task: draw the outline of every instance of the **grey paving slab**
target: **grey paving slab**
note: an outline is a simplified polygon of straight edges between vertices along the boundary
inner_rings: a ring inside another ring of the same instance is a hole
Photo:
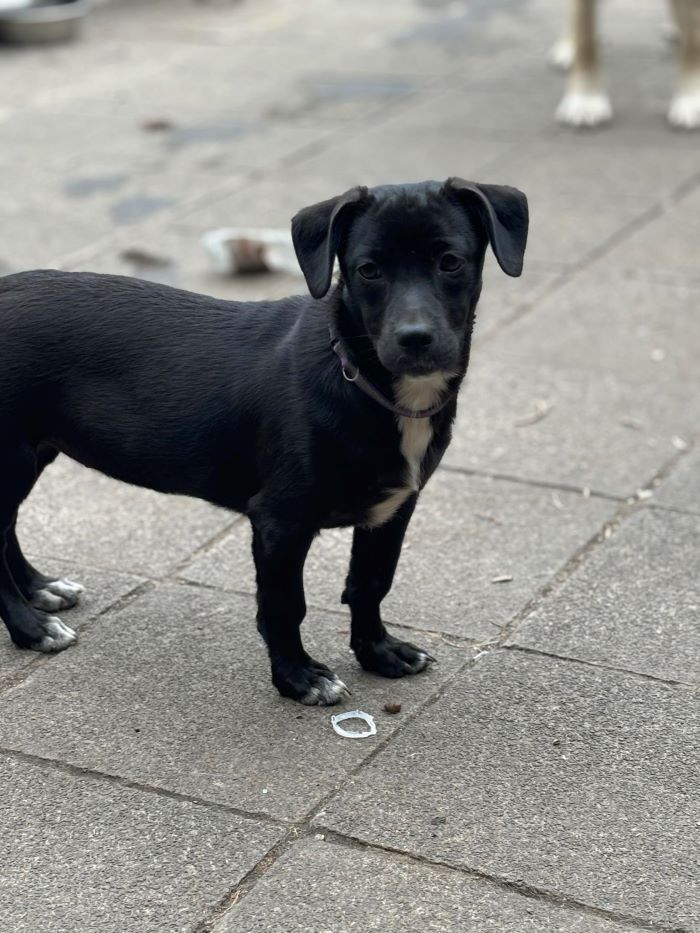
[[[183,212],[176,223],[189,231],[200,232],[212,227],[238,225],[289,227],[291,218],[300,208],[340,193],[358,184],[372,185],[446,178],[453,175],[479,176],[487,164],[497,155],[511,148],[511,143],[489,139],[473,139],[461,123],[440,136],[421,132],[419,123],[409,111],[398,127],[392,130],[384,124],[368,128],[361,125],[337,135],[333,144],[322,146],[320,152],[309,151],[305,158],[286,166],[283,173],[262,178],[253,184],[242,186],[228,195]]]
[[[495,637],[503,625],[552,577],[574,551],[586,543],[615,511],[615,503],[560,492],[555,498],[550,490],[439,471],[427,486],[409,528],[394,586],[383,605],[384,618],[390,622],[482,640]],[[182,571],[183,578],[226,589],[255,593],[255,577],[247,522]],[[324,532],[313,544],[305,569],[306,601],[311,605],[338,610],[349,559],[352,529]],[[493,584],[494,578],[512,576],[512,582]]]
[[[609,257],[620,266],[637,270],[645,275],[673,281],[683,281],[696,286],[700,285],[697,244],[700,238],[700,190],[695,190],[675,204],[669,206],[663,214],[618,245]],[[698,298],[697,293],[689,306],[697,317]]]
[[[118,482],[63,457],[47,468],[29,497],[20,509],[18,533],[26,551],[42,557],[55,557],[74,561],[80,565],[153,576],[165,575],[235,519],[231,513],[200,501],[182,497],[166,496]]]
[[[85,590],[78,605],[71,609],[57,614],[78,633],[90,621],[95,618],[116,602],[139,586],[143,581],[135,576],[93,569],[70,562],[52,559],[48,560],[35,559],[33,554],[27,553],[28,558],[34,562],[42,572],[79,582],[85,586]],[[7,678],[13,676],[31,664],[36,664],[40,658],[47,658],[34,652],[17,649],[12,643],[4,626],[0,626],[0,689]],[[51,656],[50,661],[56,660],[57,656]]]
[[[679,150],[673,157],[674,172],[669,172],[666,160],[667,150],[661,135],[654,144],[639,148],[632,158],[629,148],[619,143],[614,133],[566,133],[544,140],[540,140],[495,160],[491,167],[493,171],[511,179],[511,183],[525,190],[534,201],[551,201],[554,197],[573,196],[583,199],[595,194],[601,194],[614,203],[627,198],[639,199],[639,203],[650,203],[664,198],[697,175],[697,150],[692,146]]]
[[[535,304],[557,281],[564,269],[553,264],[528,263],[523,275],[516,279],[507,276],[500,270],[493,255],[489,252],[484,266],[483,287],[477,310],[477,315],[472,344],[476,347],[483,340],[490,338],[524,306]]]
[[[700,684],[700,634],[697,623],[700,613],[700,515],[683,515],[667,511],[648,509],[632,517],[563,585],[562,589],[522,623],[510,643],[565,656],[609,664],[666,679]]]
[[[377,748],[375,743],[395,731],[416,707],[434,694],[465,659],[467,654],[426,635],[417,640],[439,657],[439,664],[415,678],[392,681],[362,673],[349,650],[347,626],[339,616],[312,613],[302,632],[309,652],[335,669],[353,692],[344,709],[361,708],[376,717],[379,738],[357,741],[342,738],[333,732],[329,716],[341,708],[306,707],[281,698],[271,684],[267,654],[255,630],[255,600],[190,587],[166,585],[88,627],[77,645],[0,697],[0,746],[17,749],[209,800],[288,819],[300,819]],[[382,710],[387,701],[402,703],[402,713],[392,716]]]
[[[562,933],[613,933],[633,928],[522,896],[473,879],[444,867],[417,862],[395,854],[368,849],[350,848],[326,841],[309,839],[298,842],[286,852],[246,896],[231,908],[214,928],[214,933],[248,933],[252,930],[274,929],[295,933],[331,930],[335,933],[411,933],[418,927],[428,933],[443,933],[448,930],[503,933],[550,930]]]
[[[454,439],[446,455],[447,464],[594,488],[621,496],[631,495],[677,453],[674,439],[692,438],[700,422],[700,404],[694,375],[700,346],[700,318],[687,312],[693,289],[626,278],[593,269],[552,293],[537,310],[516,323],[492,345],[476,348],[460,403]],[[524,425],[540,404],[545,406],[547,416]]]
[[[691,452],[683,458],[666,480],[655,490],[654,503],[664,506],[682,509],[700,515],[700,447]]]
[[[700,716],[696,694],[622,674],[514,652],[501,651],[488,655],[373,760],[314,820],[320,831],[325,826],[353,837],[481,872],[668,927],[694,929],[700,925],[700,804],[694,788],[700,744]]]
[[[147,793],[86,776],[69,775],[61,771],[0,755],[0,773],[3,791],[0,807],[0,869],[3,881],[0,891],[0,927],[14,933],[55,933],[133,931],[144,933],[191,931],[282,836],[280,828],[187,802]]]

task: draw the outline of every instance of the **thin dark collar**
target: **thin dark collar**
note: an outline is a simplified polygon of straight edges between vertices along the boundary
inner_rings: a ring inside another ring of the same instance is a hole
[[[415,410],[407,408],[389,400],[380,390],[361,373],[359,367],[351,359],[334,320],[329,325],[331,348],[340,361],[342,374],[347,381],[352,383],[384,408],[399,416],[411,419],[422,419],[431,417],[443,409],[453,397],[453,393],[447,393],[441,401],[427,409]]]

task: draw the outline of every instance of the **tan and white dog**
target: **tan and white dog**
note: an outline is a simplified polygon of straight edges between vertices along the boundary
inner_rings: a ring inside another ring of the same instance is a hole
[[[612,118],[613,109],[601,77],[596,21],[597,0],[571,0],[571,32],[556,43],[550,55],[553,65],[570,70],[567,89],[556,111],[556,120],[577,127],[593,127],[606,123]],[[679,45],[679,74],[678,83],[668,111],[668,119],[672,126],[688,130],[700,129],[700,0],[669,0],[677,26]]]

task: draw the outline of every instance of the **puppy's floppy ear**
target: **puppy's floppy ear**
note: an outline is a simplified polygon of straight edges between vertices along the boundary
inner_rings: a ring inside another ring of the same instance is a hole
[[[522,273],[524,255],[527,239],[529,218],[527,198],[522,192],[513,187],[497,185],[479,184],[452,176],[445,184],[445,193],[452,193],[463,203],[469,201],[478,206],[491,246],[499,264],[505,273],[511,276],[518,276]]]
[[[334,262],[343,233],[349,221],[361,203],[369,198],[367,187],[355,187],[339,196],[303,209],[296,214],[292,220],[292,235],[295,251],[310,292],[314,298],[322,298],[330,288]]]

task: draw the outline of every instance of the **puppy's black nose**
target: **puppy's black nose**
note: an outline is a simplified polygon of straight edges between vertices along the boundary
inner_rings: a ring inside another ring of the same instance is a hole
[[[428,347],[433,341],[433,332],[431,328],[424,324],[407,324],[399,327],[396,332],[397,342],[401,347],[415,352],[420,351]]]

